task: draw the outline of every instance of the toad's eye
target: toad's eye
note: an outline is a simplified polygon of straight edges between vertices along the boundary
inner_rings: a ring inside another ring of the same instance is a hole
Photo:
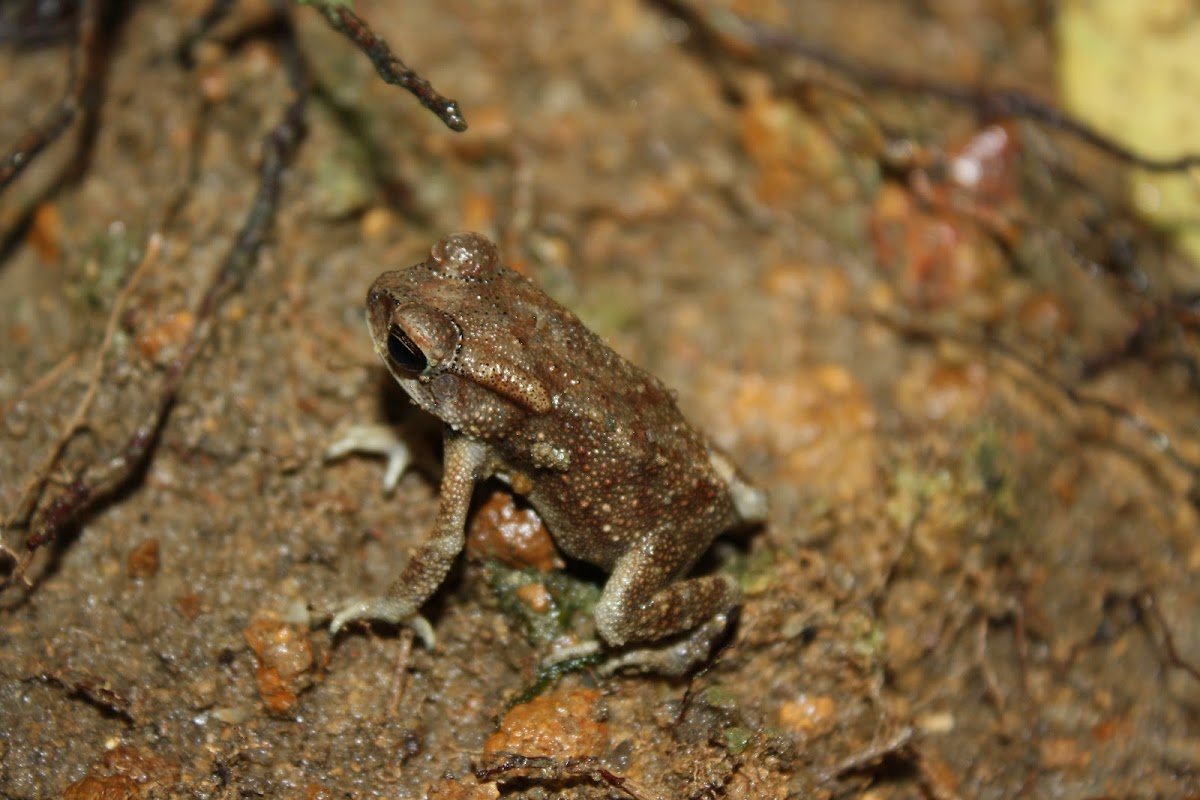
[[[402,370],[416,375],[422,373],[427,368],[427,360],[423,352],[401,328],[394,326],[389,329],[388,340],[388,353],[394,364]]]

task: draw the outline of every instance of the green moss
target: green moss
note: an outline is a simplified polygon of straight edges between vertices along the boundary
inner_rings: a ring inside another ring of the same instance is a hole
[[[777,583],[777,553],[773,550],[760,550],[744,556],[739,555],[730,559],[727,567],[737,581],[744,594],[748,596],[762,595]]]
[[[978,433],[970,449],[970,466],[972,470],[970,490],[983,501],[993,515],[1000,518],[1010,519],[1015,516],[1016,507],[1010,476],[1012,472],[1007,453],[1003,448],[1000,436],[994,426],[987,426]]]
[[[888,499],[886,508],[889,517],[896,528],[905,529],[911,526],[928,504],[931,498],[951,491],[953,480],[951,474],[945,468],[936,468],[932,470],[922,470],[911,464],[902,464],[892,472],[893,495]]]
[[[497,561],[489,561],[487,565],[488,579],[502,610],[509,616],[520,620],[530,640],[537,645],[546,644],[570,629],[579,611],[590,611],[599,599],[600,588],[594,584],[579,579],[563,571],[545,573],[532,569],[515,569]],[[550,595],[550,608],[544,612],[535,611],[517,595],[522,586],[542,584]]]
[[[886,633],[882,623],[876,620],[863,616],[854,620],[852,624],[853,636],[851,647],[851,652],[871,668],[884,663],[887,653],[887,644]]]
[[[745,751],[753,739],[753,732],[748,729],[741,727],[733,727],[725,729],[724,733],[727,750],[732,755],[738,755]]]
[[[956,451],[962,457],[931,467],[907,463],[898,465],[892,472],[893,492],[887,503],[887,512],[893,524],[900,529],[908,529],[923,514],[928,513],[942,528],[961,528],[983,521],[1006,521],[1015,519],[1017,508],[1011,478],[1013,471],[1002,434],[994,425],[988,424],[981,427],[969,436],[965,445]]]
[[[90,308],[99,309],[106,307],[111,302],[142,255],[140,248],[142,237],[134,235],[122,225],[115,224],[109,226],[104,232],[97,235],[88,243],[85,254],[84,280],[79,284],[79,300]]]
[[[700,701],[713,708],[729,711],[737,708],[737,700],[734,694],[727,689],[719,685],[712,685],[703,690],[699,697]]]

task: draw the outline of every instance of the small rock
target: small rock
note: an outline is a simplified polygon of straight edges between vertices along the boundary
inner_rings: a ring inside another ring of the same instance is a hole
[[[244,639],[257,657],[256,683],[261,699],[272,713],[283,714],[292,710],[297,704],[298,694],[312,685],[311,671],[315,662],[313,648],[305,630],[298,626],[286,624],[273,619],[254,620],[243,632]]]
[[[127,560],[127,572],[130,577],[139,579],[150,578],[157,574],[160,567],[160,548],[159,539],[151,538],[141,541],[130,553]]]
[[[503,751],[533,757],[567,758],[574,756],[598,756],[606,750],[608,739],[608,729],[598,691],[590,689],[578,689],[573,691],[545,695],[514,707],[507,712],[501,722],[498,730],[489,737],[484,746],[484,755]]]
[[[476,560],[495,559],[514,568],[532,568],[545,572],[562,567],[563,563],[545,526],[534,510],[526,506],[518,506],[512,495],[503,491],[495,491],[480,507],[469,524],[466,548],[468,556]]]

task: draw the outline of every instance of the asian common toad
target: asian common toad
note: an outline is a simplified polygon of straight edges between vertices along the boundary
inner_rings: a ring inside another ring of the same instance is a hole
[[[720,532],[765,520],[767,496],[749,483],[720,449],[684,419],[669,390],[657,379],[625,360],[532,282],[502,264],[494,244],[478,233],[455,233],[435,244],[426,262],[379,276],[367,294],[367,319],[375,351],[413,401],[444,422],[444,464],[439,511],[431,534],[409,554],[404,568],[385,595],[347,604],[331,620],[333,633],[353,619],[371,618],[412,625],[429,640],[432,632],[417,610],[437,590],[463,546],[473,486],[492,475],[504,479],[539,512],[561,551],[610,573],[594,615],[598,635],[611,647],[633,646],[622,662],[665,672],[683,672],[706,656],[741,596],[735,581],[727,575],[686,576]]]

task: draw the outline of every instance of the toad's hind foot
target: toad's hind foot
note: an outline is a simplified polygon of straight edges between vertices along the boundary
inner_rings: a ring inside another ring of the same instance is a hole
[[[361,619],[377,619],[396,625],[408,625],[430,650],[435,646],[436,640],[432,627],[426,619],[414,611],[409,603],[385,597],[356,600],[345,605],[334,615],[330,623],[331,634],[335,635],[349,622]]]
[[[599,672],[608,675],[624,671],[649,673],[671,677],[681,677],[690,673],[708,663],[728,641],[736,623],[739,609],[735,607],[729,612],[716,615],[692,631],[677,638],[666,642],[624,649],[615,653],[600,665]]]
[[[699,668],[711,659],[727,643],[736,623],[739,610],[736,606],[728,612],[716,615],[692,631],[666,642],[615,649],[607,648],[600,640],[592,640],[553,651],[541,664],[541,672],[572,671],[583,666],[594,666],[603,676],[625,671],[655,674],[670,677],[681,677]]]

